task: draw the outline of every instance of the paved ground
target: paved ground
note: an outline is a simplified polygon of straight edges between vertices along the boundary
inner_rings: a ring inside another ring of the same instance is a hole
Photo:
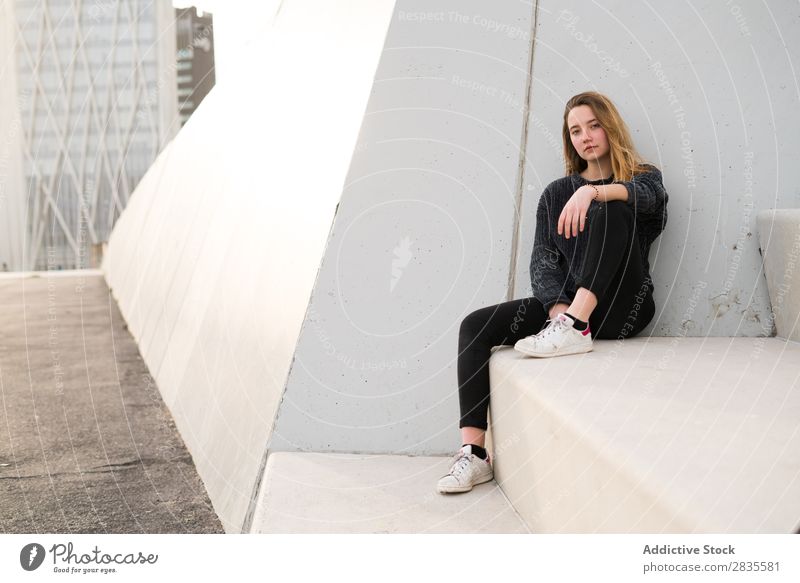
[[[443,495],[434,490],[438,479],[447,473],[454,459],[449,457],[326,453],[274,452],[269,456],[260,497],[255,512],[252,532],[276,534],[416,533],[433,534],[524,534],[530,531],[494,481],[478,485],[470,493]]]
[[[0,533],[219,533],[224,532],[187,450],[101,275],[93,274],[0,278]]]

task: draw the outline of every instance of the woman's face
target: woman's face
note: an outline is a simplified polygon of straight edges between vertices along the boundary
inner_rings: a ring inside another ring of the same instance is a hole
[[[605,131],[597,120],[591,107],[587,105],[581,105],[573,108],[569,113],[567,119],[569,132],[573,146],[580,156],[587,161],[599,160],[610,155],[610,148]]]

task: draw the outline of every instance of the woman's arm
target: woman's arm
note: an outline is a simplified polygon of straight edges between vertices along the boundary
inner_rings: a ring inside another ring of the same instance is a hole
[[[564,206],[558,220],[557,229],[558,236],[563,234],[568,240],[571,236],[577,236],[579,232],[583,232],[588,211],[592,201],[605,202],[612,200],[627,200],[629,191],[621,184],[593,185],[586,184],[576,190]]]
[[[565,205],[559,218],[557,231],[560,236],[563,232],[565,237],[576,236],[584,230],[586,217],[590,205],[593,199],[599,202],[606,202],[614,200],[622,200],[631,205],[636,213],[649,214],[655,214],[663,211],[668,200],[668,196],[663,185],[661,171],[649,164],[650,171],[634,176],[630,181],[623,181],[605,185],[584,185],[577,189],[573,195]]]
[[[617,187],[622,186],[627,190],[627,202],[638,212],[646,214],[653,214],[661,211],[669,199],[662,180],[662,174],[659,169],[649,164],[650,171],[634,176],[631,181],[617,182],[611,186]]]
[[[530,266],[530,274],[533,294],[544,306],[549,313],[556,304],[564,304],[569,305],[571,301],[565,294],[565,288],[566,276],[560,264],[559,253],[552,236],[552,223],[550,218],[547,189],[540,198],[537,210],[537,217],[535,234]]]

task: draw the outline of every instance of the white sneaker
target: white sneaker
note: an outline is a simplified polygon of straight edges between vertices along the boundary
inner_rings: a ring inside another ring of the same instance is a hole
[[[548,357],[584,353],[592,350],[592,340],[589,326],[582,332],[573,328],[574,320],[562,312],[551,320],[547,326],[537,334],[519,340],[513,347],[518,351],[529,356],[538,357]]]
[[[471,452],[471,445],[465,445],[458,451],[448,474],[438,481],[437,490],[441,493],[456,493],[469,491],[476,485],[487,482],[493,479],[493,471],[489,457],[485,461]]]

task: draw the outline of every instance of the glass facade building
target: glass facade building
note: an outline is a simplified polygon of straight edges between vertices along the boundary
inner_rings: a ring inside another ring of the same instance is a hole
[[[73,269],[99,266],[103,245],[139,181],[181,124],[177,109],[175,12],[169,0],[108,0],[78,3],[68,0],[16,0],[4,3],[3,18],[10,19],[3,48],[13,51],[13,59],[6,58],[4,76],[13,75],[15,96],[6,96],[6,101],[16,104],[16,111],[1,113],[18,119],[21,154],[22,192],[6,189],[5,195],[24,213],[23,224],[3,235],[17,239],[0,247],[5,270]]]

